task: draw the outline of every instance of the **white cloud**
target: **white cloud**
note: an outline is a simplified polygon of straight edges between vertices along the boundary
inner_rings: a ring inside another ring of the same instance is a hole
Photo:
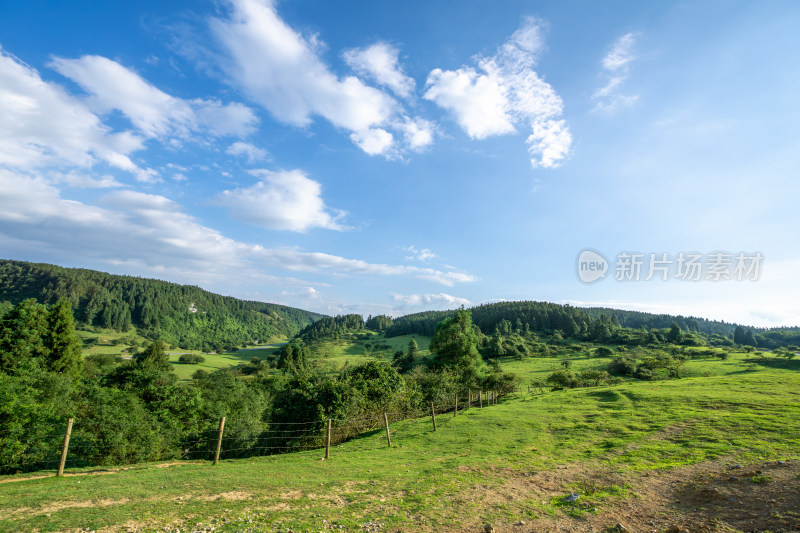
[[[144,180],[152,180],[155,174],[153,170],[140,168],[128,156],[144,147],[141,138],[129,132],[112,133],[82,102],[68,94],[60,85],[42,80],[38,72],[0,49],[0,136],[0,166],[23,170],[39,169],[51,166],[66,165],[88,168],[102,161],[110,165],[132,173]]]
[[[411,96],[415,87],[415,82],[403,72],[398,59],[399,53],[398,49],[385,42],[378,42],[365,48],[356,48],[347,50],[342,54],[345,61],[360,75],[370,77],[380,84],[387,87],[400,97],[407,98]]]
[[[94,189],[111,188],[124,187],[125,185],[116,180],[113,176],[107,176],[93,177],[80,172],[72,171],[64,173],[52,171],[47,173],[47,177],[52,183],[57,184],[63,183],[69,187],[75,188]]]
[[[466,66],[456,70],[435,69],[428,76],[424,97],[451,112],[462,129],[473,139],[482,139],[490,136],[514,133],[522,122],[533,130],[527,141],[533,167],[556,167],[568,154],[571,144],[571,137],[564,121],[560,118],[563,112],[563,102],[552,87],[538,76],[534,69],[538,56],[544,45],[541,22],[529,17],[518,30],[490,57],[477,57],[477,68]]]
[[[397,293],[392,293],[391,295],[394,302],[400,303],[399,310],[405,310],[408,308],[420,308],[441,310],[444,309],[453,309],[462,306],[471,306],[472,302],[467,299],[450,295],[445,293],[419,295],[419,294],[402,295]]]
[[[500,81],[496,78],[481,74],[472,68],[467,67],[453,71],[433,70],[429,75],[427,81],[428,89],[425,94],[425,98],[454,113],[457,121],[471,138],[482,139],[492,135],[511,133],[515,131],[511,118],[506,111],[507,99]]]
[[[54,58],[50,66],[75,82],[92,95],[88,102],[100,112],[106,113],[116,109],[123,113],[135,127],[148,137],[162,137],[175,136],[185,139],[198,132],[205,131],[213,135],[228,135],[245,136],[253,131],[258,120],[252,110],[239,103],[223,104],[219,101],[199,99],[187,100],[171,96],[152,85],[135,72],[105,57],[93,55],[87,55],[77,59]]]
[[[565,121],[561,120],[551,120],[537,121],[533,123],[533,132],[527,139],[529,153],[533,156],[531,162],[534,167],[541,166],[545,168],[550,168],[558,165],[558,162],[564,159],[568,153],[572,140]]]
[[[317,39],[305,37],[286,24],[278,15],[272,2],[256,0],[231,0],[229,18],[211,18],[210,25],[213,34],[228,56],[219,63],[234,85],[241,88],[280,121],[299,126],[309,126],[313,116],[321,116],[336,126],[354,133],[354,141],[371,154],[379,153],[378,148],[388,149],[385,134],[381,143],[366,140],[374,137],[381,126],[388,123],[397,106],[396,101],[382,91],[366,85],[356,77],[338,78],[319,57]]]
[[[425,261],[437,257],[432,251],[426,248],[419,250],[415,246],[411,245],[412,246],[403,247],[403,251],[411,253],[411,255],[404,257],[408,260],[412,260]]]
[[[404,116],[404,120],[395,126],[403,135],[406,146],[411,150],[415,151],[419,151],[432,144],[436,130],[435,126],[432,122],[419,118],[412,119]]]
[[[353,133],[350,137],[353,142],[369,155],[375,155],[387,153],[393,145],[394,139],[393,135],[384,129],[379,128],[375,128]]]
[[[229,146],[225,153],[235,156],[245,156],[249,162],[266,159],[267,155],[266,151],[251,144],[240,141],[237,141]]]
[[[453,286],[457,283],[473,282],[479,279],[467,273],[450,271],[442,271],[431,268],[425,268],[413,266],[378,264],[356,259],[350,259],[319,252],[303,252],[293,248],[280,248],[269,250],[269,260],[281,265],[290,270],[311,272],[332,271],[342,275],[366,274],[371,275],[410,275],[446,286]]]
[[[478,279],[466,273],[411,266],[374,263],[318,252],[308,252],[293,248],[268,248],[236,241],[202,224],[184,212],[181,205],[165,197],[128,190],[111,193],[102,198],[100,207],[62,198],[59,190],[43,178],[0,170],[0,244],[9,256],[33,255],[44,256],[53,262],[114,264],[128,268],[139,275],[150,272],[160,277],[196,283],[229,280],[235,276],[261,280],[269,269],[310,272],[336,276],[410,276],[449,286]]]
[[[596,90],[591,97],[597,101],[594,109],[609,112],[621,107],[632,106],[637,100],[639,95],[624,95],[621,91],[623,84],[629,76],[630,64],[636,57],[633,52],[637,37],[637,33],[627,33],[616,40],[607,54],[602,60],[603,76],[607,81],[605,85]]]
[[[301,170],[274,172],[259,170],[251,172],[262,179],[251,187],[223,191],[218,198],[219,203],[231,209],[231,215],[248,223],[274,230],[286,230],[303,232],[315,227],[339,230],[344,228],[337,222],[345,213],[330,214],[321,197],[321,184],[307,177]]]
[[[611,72],[623,70],[628,67],[628,65],[634,58],[632,51],[636,38],[635,33],[627,33],[616,40],[609,52],[602,60],[603,68]]]

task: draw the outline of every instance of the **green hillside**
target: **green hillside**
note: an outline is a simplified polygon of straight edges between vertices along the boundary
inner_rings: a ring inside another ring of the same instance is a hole
[[[747,354],[733,353],[729,359],[698,362],[696,377],[654,382],[632,381],[620,385],[528,394],[527,389],[502,399],[499,405],[438,416],[436,433],[429,417],[392,423],[392,447],[388,449],[384,430],[372,431],[332,448],[330,460],[324,461],[322,448],[277,456],[225,460],[215,467],[205,461],[146,464],[124,469],[74,470],[64,479],[31,474],[29,480],[0,484],[0,528],[4,531],[59,530],[150,531],[481,531],[488,522],[498,531],[603,530],[621,522],[631,531],[664,531],[677,524],[694,531],[799,530],[800,517],[793,505],[800,486],[800,439],[795,429],[800,379],[796,362],[760,363]],[[522,374],[533,375],[553,363],[531,359],[514,365]],[[571,492],[581,497],[573,503],[564,500]],[[730,497],[741,503],[731,507]]]
[[[85,327],[89,326],[124,332],[134,326],[143,337],[157,339],[185,349],[212,349],[217,346],[230,347],[291,337],[306,326],[323,317],[319,314],[281,305],[241,300],[211,293],[195,286],[181,285],[157,280],[109,274],[91,270],[66,268],[45,264],[0,260],[0,302],[6,303],[0,312],[28,298],[32,298],[45,305],[52,305],[62,298],[71,301],[77,325]]]

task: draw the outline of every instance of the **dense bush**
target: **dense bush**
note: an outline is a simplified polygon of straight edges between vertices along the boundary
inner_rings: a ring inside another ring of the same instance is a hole
[[[185,364],[200,364],[205,362],[205,358],[201,355],[197,354],[188,353],[186,354],[182,354],[179,358],[179,362]]]

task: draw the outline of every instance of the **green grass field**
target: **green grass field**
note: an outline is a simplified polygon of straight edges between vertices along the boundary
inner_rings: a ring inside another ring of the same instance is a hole
[[[278,352],[281,346],[273,346],[264,347],[250,347],[231,352],[220,354],[208,354],[195,351],[188,351],[170,352],[169,357],[174,366],[173,370],[180,380],[189,380],[196,371],[201,369],[210,372],[221,369],[233,367],[242,364],[250,362],[253,358],[266,359]],[[184,364],[179,362],[179,357],[185,353],[193,353],[202,355],[205,361],[199,364]]]
[[[384,530],[453,531],[480,530],[483,523],[508,524],[552,520],[569,529],[623,500],[637,501],[641,477],[717,461],[748,464],[800,458],[800,431],[796,430],[800,406],[800,369],[794,360],[758,364],[744,354],[734,354],[727,360],[700,360],[687,363],[688,378],[658,381],[631,381],[620,385],[515,395],[494,406],[438,417],[438,431],[433,433],[430,418],[398,422],[391,427],[393,448],[386,448],[385,433],[377,430],[333,448],[330,460],[322,462],[323,450],[220,462],[216,467],[206,462],[178,462],[165,465],[138,465],[127,469],[91,472],[60,478],[31,474],[28,480],[0,483],[0,531],[120,530],[125,531],[192,531],[304,531],[339,530],[362,531],[379,522]],[[502,366],[526,379],[540,379],[559,365],[558,358],[502,362]],[[604,364],[604,359],[572,357],[575,370]],[[566,505],[560,498],[574,490],[584,494],[579,505]],[[612,478],[591,478],[592,472],[613,472]]]

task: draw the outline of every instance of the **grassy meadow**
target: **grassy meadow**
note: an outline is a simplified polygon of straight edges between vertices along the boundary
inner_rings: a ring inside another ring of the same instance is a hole
[[[800,431],[796,430],[800,403],[800,361],[761,360],[744,353],[733,353],[725,360],[714,358],[692,360],[686,364],[684,378],[654,381],[631,380],[619,385],[528,393],[525,385],[559,368],[563,356],[500,361],[503,369],[520,375],[523,392],[504,398],[498,405],[437,416],[438,431],[434,432],[429,417],[392,424],[392,448],[387,447],[384,431],[374,431],[332,448],[330,460],[322,460],[324,450],[224,461],[214,467],[205,461],[137,465],[127,468],[74,470],[61,479],[43,472],[0,479],[0,531],[120,530],[125,531],[280,531],[363,530],[479,531],[484,523],[499,524],[504,532],[521,520],[532,526],[577,528],[621,502],[641,502],[640,485],[647,476],[715,463],[751,464],[800,459]],[[364,342],[331,344],[325,361],[336,365],[378,355],[364,352]],[[604,368],[609,360],[575,353],[570,356],[574,370]],[[580,501],[566,504],[562,497],[574,491],[583,495]],[[407,348],[408,338],[389,339],[399,349]]]

